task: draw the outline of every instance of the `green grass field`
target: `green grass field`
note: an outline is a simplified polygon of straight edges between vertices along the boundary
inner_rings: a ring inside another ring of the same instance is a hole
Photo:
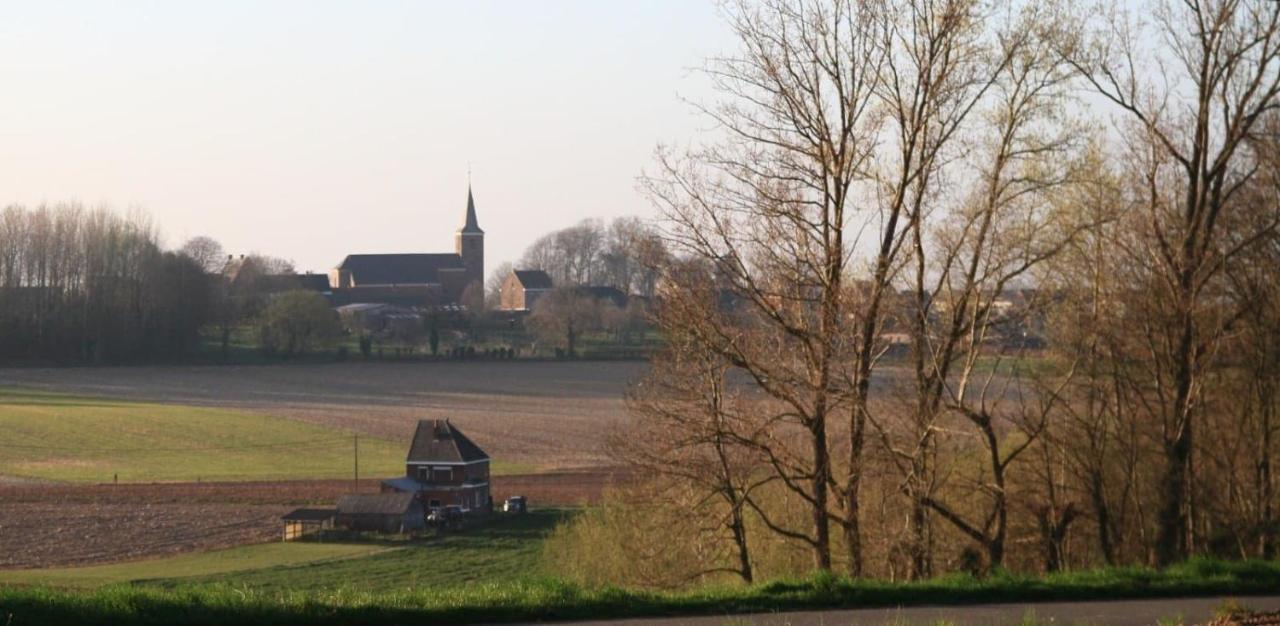
[[[111,482],[117,477],[122,482],[327,478],[344,478],[352,475],[352,441],[350,433],[259,414],[221,409],[113,400],[0,388],[0,431],[5,434],[0,446],[0,475],[73,482]],[[373,476],[401,475],[408,442],[360,438],[361,474]]]
[[[544,537],[572,512],[564,509],[537,509],[524,516],[499,518],[488,524],[461,532],[409,541],[325,542],[304,541],[260,544],[151,560],[82,567],[15,570],[0,570],[0,584],[48,586],[62,588],[91,588],[123,583],[145,583],[168,587],[213,584],[226,584],[239,588],[286,591],[339,589],[363,592],[389,592],[420,588],[438,588],[480,584],[508,583],[547,576],[540,563]]]
[[[412,543],[404,547],[362,558],[329,563],[290,565],[204,577],[190,582],[228,583],[234,586],[285,591],[340,589],[363,591],[386,591],[479,584],[505,583],[545,576],[541,561],[544,536],[571,513],[558,509],[538,509],[518,518],[503,519],[484,527]]]
[[[314,563],[334,564],[340,561],[396,550],[372,544],[330,544],[303,542],[289,542],[252,545],[201,553],[187,554],[166,558],[83,567],[24,570],[0,570],[0,584],[41,585],[76,588],[89,588],[121,583],[134,583],[151,580],[220,575],[232,572]]]
[[[382,591],[362,591],[354,589],[284,590],[233,584],[199,584],[162,587],[151,585],[118,585],[80,592],[48,588],[0,587],[0,612],[13,624],[141,625],[162,624],[219,625],[244,623],[281,625],[442,623],[457,624],[690,615],[719,615],[811,609],[1073,600],[1267,594],[1280,588],[1280,562],[1226,562],[1201,559],[1162,571],[1139,568],[1117,568],[1042,577],[1003,574],[981,579],[961,575],[911,583],[847,579],[830,575],[747,586],[704,587],[675,593],[611,588],[586,588],[547,578],[443,587],[423,586]]]

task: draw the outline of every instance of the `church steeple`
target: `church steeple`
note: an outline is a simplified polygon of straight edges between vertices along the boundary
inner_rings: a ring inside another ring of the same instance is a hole
[[[465,223],[455,234],[455,249],[462,262],[465,269],[465,284],[462,292],[469,290],[483,298],[484,262],[484,232],[478,225],[474,199],[469,182]],[[465,303],[469,306],[481,306],[481,304]],[[457,297],[461,299],[465,293],[460,293]]]
[[[459,232],[466,234],[484,234],[478,225],[476,214],[474,199],[470,185],[469,184],[465,223]]]

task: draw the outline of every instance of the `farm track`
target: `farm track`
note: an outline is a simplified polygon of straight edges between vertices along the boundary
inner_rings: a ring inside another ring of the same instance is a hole
[[[52,485],[0,484],[0,568],[29,568],[85,565],[147,558],[275,540],[280,536],[280,516],[297,505],[331,505],[342,495],[353,492],[353,481],[311,480],[307,481],[171,483],[104,485]],[[511,495],[526,495],[533,505],[578,505],[597,501],[605,487],[624,478],[615,471],[598,469],[495,477],[492,482],[495,500]],[[370,494],[378,490],[378,480],[361,480],[359,490]]]

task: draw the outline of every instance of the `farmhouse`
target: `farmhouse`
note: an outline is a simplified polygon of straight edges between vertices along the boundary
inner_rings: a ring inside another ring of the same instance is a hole
[[[419,420],[406,461],[406,476],[383,481],[381,490],[385,493],[411,494],[426,508],[454,505],[460,506],[474,513],[487,513],[492,511],[489,483],[490,457],[448,420]]]
[[[474,198],[469,187],[464,225],[455,232],[455,251],[451,253],[349,254],[328,276],[331,302],[338,306],[355,303],[380,303],[414,307],[442,307],[464,304],[471,294],[481,299],[484,273],[484,231],[478,226]]]
[[[336,526],[350,530],[387,532],[391,533],[422,529],[425,524],[425,513],[422,506],[410,493],[381,493],[343,496],[338,503],[335,518]]]

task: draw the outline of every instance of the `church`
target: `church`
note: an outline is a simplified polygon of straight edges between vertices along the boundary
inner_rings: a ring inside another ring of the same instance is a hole
[[[383,303],[406,307],[460,307],[473,298],[482,302],[484,278],[484,231],[479,227],[473,194],[469,185],[463,226],[455,233],[455,251],[451,253],[361,254],[347,255],[340,265],[329,271],[330,301],[336,306],[357,303]]]

